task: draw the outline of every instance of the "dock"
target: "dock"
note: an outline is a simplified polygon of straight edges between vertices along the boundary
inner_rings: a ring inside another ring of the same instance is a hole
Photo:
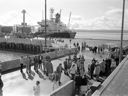
[[[39,54],[42,55],[45,59],[46,56],[50,56],[51,60],[52,60],[63,57],[69,55],[75,54],[77,52],[76,48],[71,48],[73,49],[62,49],[51,52]],[[20,58],[18,59],[13,60],[2,62],[0,62],[0,64],[2,67],[2,74],[6,74],[17,70],[20,69]],[[34,56],[36,55],[31,55]]]
[[[19,70],[3,75],[2,78],[4,82],[4,86],[3,91],[4,96],[29,96],[27,95],[32,96],[33,94],[33,86],[34,86],[36,81],[39,80],[41,83],[41,96],[53,96],[51,95],[53,91],[52,86],[53,88],[53,82],[52,82],[48,79],[45,80],[39,77],[37,74],[35,75],[33,80],[29,79],[27,80],[23,79],[23,78]],[[98,60],[102,60],[102,59],[107,57],[104,54],[102,58],[101,58],[99,54],[94,54],[88,50],[87,50],[84,52],[81,53],[85,56],[85,66],[84,66],[87,72],[88,64],[90,64],[92,59],[95,58]],[[59,63],[63,63],[63,62],[67,56],[63,56],[65,57],[57,58],[56,58],[53,60],[52,61],[54,69],[55,70]],[[69,77],[65,75],[64,74],[63,72],[62,75],[62,79],[61,77],[62,86],[66,84],[67,82],[71,82]],[[58,89],[59,87],[60,86],[55,86],[56,88],[54,89]],[[62,96],[62,95],[64,96],[64,94],[60,95]],[[67,96],[66,94],[65,96]],[[33,71],[33,68],[32,69]],[[25,72],[25,69],[24,70]],[[68,95],[68,92],[67,93]]]

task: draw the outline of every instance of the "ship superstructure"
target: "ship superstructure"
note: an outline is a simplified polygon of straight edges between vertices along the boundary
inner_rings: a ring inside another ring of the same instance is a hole
[[[56,13],[55,18],[53,18],[54,10],[52,7],[50,10],[51,13],[50,20],[47,20],[47,24],[46,27],[47,29],[46,36],[49,37],[53,38],[51,37],[56,38],[74,38],[76,34],[76,32],[74,32],[65,25],[67,24],[64,24],[61,20],[61,14],[60,13]],[[38,23],[41,27],[38,28],[38,32],[35,33],[35,35],[43,37],[45,36],[45,20],[40,21],[42,22],[38,22]]]

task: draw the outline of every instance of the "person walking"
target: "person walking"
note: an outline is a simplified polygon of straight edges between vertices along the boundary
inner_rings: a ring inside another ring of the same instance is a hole
[[[47,74],[49,78],[53,72],[53,65],[50,59],[47,59],[46,67],[47,71]]]
[[[114,59],[112,59],[111,66],[110,66],[111,68],[111,72],[113,72],[113,71],[116,67],[116,63]]]
[[[78,72],[75,77],[75,93],[77,96],[80,92],[80,89],[82,78]]]
[[[40,81],[36,81],[36,84],[33,88],[34,92],[34,96],[40,96]]]
[[[29,72],[30,75],[32,72],[31,67],[33,63],[32,57],[29,56],[28,58],[29,60],[28,68]]]
[[[75,75],[77,72],[77,66],[73,61],[71,68],[70,69],[71,79],[74,80],[75,79]]]
[[[93,74],[95,67],[95,62],[96,64],[95,59],[94,60],[93,58],[92,63],[90,67],[90,71],[91,79],[93,79]]]
[[[60,82],[62,70],[65,70],[62,68],[62,64],[60,63],[57,68],[56,71],[57,72],[59,76],[59,80],[57,81],[59,81],[59,85],[61,85],[61,80]]]
[[[47,69],[46,68],[46,64],[47,62],[45,58],[42,59],[43,67],[43,72],[46,76]]]
[[[26,73],[29,74],[30,74],[30,69],[29,71],[30,67],[29,69],[30,65],[30,60],[28,55],[25,59],[26,59]]]
[[[38,72],[38,56],[35,56],[34,59],[34,69],[37,74]]]
[[[64,67],[64,74],[67,75],[68,75],[67,68],[68,70],[68,62],[67,57],[63,63]]]
[[[103,76],[105,76],[105,72],[106,64],[105,60],[103,59],[104,60],[100,63],[101,69],[100,75]]]
[[[106,61],[105,73],[105,76],[109,76],[111,72],[111,61],[110,57],[108,59],[107,57],[105,61]]]
[[[79,65],[80,71],[80,75],[83,76],[85,71],[84,64],[85,61],[84,56],[81,56],[80,61],[80,67]]]
[[[101,69],[101,67],[98,61],[97,60],[96,65],[94,71],[94,75],[96,76],[96,80],[100,79],[99,78],[99,76]]]
[[[40,69],[42,72],[42,59],[43,59],[41,55],[39,55],[38,58],[38,64],[39,62],[38,69]]]
[[[24,60],[23,56],[21,56],[20,61],[20,72],[23,73],[24,73],[23,70]]]

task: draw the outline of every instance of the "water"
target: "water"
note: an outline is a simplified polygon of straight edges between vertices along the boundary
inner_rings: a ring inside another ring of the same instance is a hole
[[[113,31],[115,32],[112,31],[110,32],[105,31],[101,32],[96,31],[95,33],[95,31],[91,32],[86,31],[82,32],[77,32],[77,33],[76,35],[74,40],[73,38],[70,44],[70,39],[62,39],[65,41],[64,44],[61,45],[67,44],[69,45],[73,45],[73,43],[78,43],[76,42],[80,43],[85,42],[88,43],[86,44],[92,46],[96,46],[104,44],[106,44],[117,45],[115,44],[119,45],[120,43],[120,34],[119,30],[118,32]],[[10,52],[4,51],[0,51],[0,61],[6,61],[14,59],[20,58],[20,56],[24,56],[29,54],[20,53]],[[126,31],[125,30],[123,37],[125,41],[123,43],[126,45],[128,45],[128,32]]]
[[[9,61],[10,60],[14,60],[20,58],[22,56],[30,55],[28,54],[15,52],[4,51],[0,51],[0,62]]]
[[[97,39],[103,39],[116,40],[120,40],[121,34],[120,32],[77,32],[75,39],[76,38],[84,38]],[[123,38],[124,40],[128,40],[128,32],[124,32]]]

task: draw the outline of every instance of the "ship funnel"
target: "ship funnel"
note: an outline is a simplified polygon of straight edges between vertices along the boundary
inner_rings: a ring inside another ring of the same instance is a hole
[[[56,15],[55,22],[58,23],[60,22],[60,14],[58,12]]]

